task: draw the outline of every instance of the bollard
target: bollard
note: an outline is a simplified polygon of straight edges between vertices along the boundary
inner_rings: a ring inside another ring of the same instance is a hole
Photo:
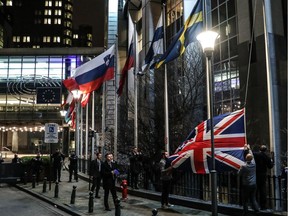
[[[121,216],[121,209],[120,200],[118,197],[115,201],[115,216]]]
[[[58,198],[59,190],[59,184],[57,180],[55,183],[55,185],[54,198]]]
[[[77,186],[74,185],[73,188],[71,196],[71,199],[70,204],[75,204],[76,190]]]
[[[87,212],[92,213],[93,212],[94,204],[93,197],[93,193],[91,190],[89,193],[89,204],[88,205],[89,211]]]
[[[32,188],[35,188],[36,180],[36,176],[34,175],[32,175]]]
[[[152,210],[152,216],[156,216],[158,214],[158,210],[156,208]]]
[[[43,191],[41,192],[45,193],[46,192],[47,184],[47,177],[44,177],[43,180]]]
[[[27,183],[27,172],[24,172],[24,175],[23,182],[25,186]]]

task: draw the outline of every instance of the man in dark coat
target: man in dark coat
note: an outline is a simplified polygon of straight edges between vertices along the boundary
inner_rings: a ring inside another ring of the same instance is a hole
[[[54,182],[56,182],[58,178],[58,183],[59,182],[61,182],[61,172],[62,164],[65,158],[65,156],[61,153],[59,149],[55,149],[57,150],[53,153],[52,157],[53,161],[53,170],[54,178]]]
[[[75,154],[75,152],[71,152],[71,154],[69,158],[70,163],[69,166],[69,182],[73,181],[72,180],[72,176],[74,172],[74,181],[75,179],[77,183],[78,181],[78,158]]]
[[[135,147],[132,152],[132,156],[129,158],[130,162],[130,166],[131,182],[130,187],[131,185],[132,189],[139,189],[138,186],[138,181],[139,175],[142,169],[142,154],[138,151],[139,150]]]
[[[113,198],[114,204],[115,206],[115,202],[117,198],[116,190],[115,186],[115,182],[116,178],[119,173],[119,172],[117,169],[117,163],[113,161],[113,155],[112,153],[108,153],[105,155],[105,159],[106,159],[104,163],[102,163],[101,172],[103,178],[104,198],[104,202],[105,210],[107,211],[111,211],[111,208],[110,210],[108,202],[109,190],[111,193]]]
[[[267,148],[264,144],[260,147],[260,151],[256,152],[253,152],[254,158],[256,163],[256,167],[257,187],[257,193],[259,200],[260,208],[261,210],[265,210],[267,208],[266,203],[267,196],[266,191],[266,187],[267,173],[268,169],[269,169],[273,168],[274,164],[274,163],[273,159],[268,156],[266,152]]]
[[[102,154],[98,152],[97,154],[96,152],[96,158],[91,162],[90,173],[91,177],[92,175],[92,185],[91,190],[93,193],[96,187],[95,195],[95,198],[100,198],[99,193],[101,181],[102,176],[101,175],[102,158]]]
[[[32,159],[32,174],[36,176],[36,181],[37,185],[39,183],[40,175],[41,172],[43,167],[43,161],[40,155],[40,153],[37,153],[37,156],[33,158]]]
[[[256,180],[256,166],[254,161],[253,160],[253,155],[249,153],[245,156],[245,158],[246,162],[244,166],[243,164],[238,172],[242,184],[242,188],[243,210],[243,215],[247,215],[248,213],[248,206],[249,202],[251,202],[253,210],[254,210],[256,214],[259,210],[258,204],[256,200],[256,187],[257,189]],[[248,145],[247,147],[243,147],[245,148],[249,147]]]

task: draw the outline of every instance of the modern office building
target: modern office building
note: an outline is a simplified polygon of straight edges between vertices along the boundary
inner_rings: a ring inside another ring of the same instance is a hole
[[[246,118],[247,140],[253,146],[264,144],[270,147],[270,150],[279,155],[278,162],[278,173],[287,151],[287,40],[287,1],[282,0],[270,1],[256,1],[216,0],[211,1],[204,1],[207,14],[207,28],[219,33],[220,37],[216,43],[212,67],[214,76],[214,113],[219,114],[233,111],[242,107],[246,107]],[[162,1],[143,1],[140,8],[135,7],[135,1],[129,3],[129,11],[136,23],[139,36],[137,41],[140,48],[140,63],[147,52],[153,37],[153,33],[161,12]],[[165,5],[166,17],[166,45],[169,46],[175,34],[179,31],[190,12],[186,10],[193,5],[192,1],[184,0],[167,0]],[[181,80],[186,66],[175,60],[167,65],[170,82],[172,84],[171,80]],[[175,91],[169,91],[169,111],[170,119],[175,117],[173,105],[176,101]],[[163,96],[158,96],[154,102],[156,110],[163,110]],[[139,95],[140,99],[147,98],[148,87],[147,83],[152,81],[148,79]],[[204,87],[202,97],[203,112],[201,118],[206,119],[205,109],[206,99]],[[173,134],[176,125],[170,125],[170,139],[173,139]],[[183,139],[189,132],[181,135]],[[163,131],[164,120],[161,123]],[[183,58],[187,58],[184,53]],[[143,103],[148,103],[144,99]],[[163,76],[159,78],[164,80]]]

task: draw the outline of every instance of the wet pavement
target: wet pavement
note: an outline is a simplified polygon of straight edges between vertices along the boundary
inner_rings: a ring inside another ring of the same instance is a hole
[[[16,185],[17,188],[29,193],[37,198],[42,200],[66,212],[71,215],[97,215],[110,216],[115,215],[115,207],[110,193],[109,196],[109,205],[112,211],[106,211],[103,204],[104,191],[102,186],[99,193],[100,199],[93,198],[93,211],[89,210],[89,176],[83,173],[79,173],[79,181],[68,182],[69,178],[69,174],[67,170],[62,170],[61,181],[58,186],[59,192],[55,191],[56,183],[51,183],[51,190],[47,181],[46,192],[43,192],[43,182],[41,182],[33,188],[31,182],[26,184],[20,183]],[[211,204],[201,201],[190,200],[186,197],[171,196],[170,202],[175,205],[166,209],[161,209],[160,198],[161,194],[158,192],[153,192],[141,189],[137,190],[130,190],[130,187],[128,190],[128,199],[124,200],[121,200],[121,204],[120,215],[125,216],[152,216],[150,215],[167,216],[188,215],[193,216],[195,215],[208,216],[212,215],[211,211]],[[224,206],[218,205],[218,212],[218,216],[233,215],[233,216],[242,215],[242,210],[240,206]],[[288,213],[262,212],[258,215],[286,215]],[[74,185],[76,188],[75,203],[71,205],[71,198]],[[117,196],[121,199],[121,192],[117,192]]]

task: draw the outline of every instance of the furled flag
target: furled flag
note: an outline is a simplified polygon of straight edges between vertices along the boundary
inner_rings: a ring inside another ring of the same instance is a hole
[[[157,68],[158,68],[163,64],[165,64],[175,59],[183,54],[187,46],[191,43],[195,41],[196,41],[196,36],[202,31],[203,27],[203,19],[202,0],[197,0],[197,1],[191,13],[187,19],[184,25],[176,35],[169,47],[157,62],[155,66]]]
[[[84,108],[86,106],[90,99],[91,93],[92,92],[84,94],[83,93],[81,100],[81,106]]]
[[[213,118],[214,130],[214,151],[216,170],[220,172],[231,170],[238,170],[244,163],[244,146],[246,142],[246,137],[244,124],[245,118],[245,108],[237,111],[217,116]],[[211,135],[210,120],[206,120],[198,125],[190,134],[185,142],[180,145],[174,154],[169,157],[169,160],[173,168],[178,168],[186,171],[191,170],[195,173],[203,174],[208,173],[211,168]]]
[[[164,30],[163,23],[162,14],[161,14],[155,30],[155,32],[150,46],[144,61],[144,65],[142,67],[142,71],[144,72],[149,69],[153,69],[157,60],[163,53],[163,48]]]
[[[134,60],[135,62],[134,55],[136,54],[134,48],[135,50],[134,37],[133,38],[134,30],[134,25],[130,16],[129,14],[128,19],[129,34],[128,39],[132,38],[131,39],[131,42],[129,46],[128,55],[124,66],[122,70],[120,75],[119,86],[117,90],[118,97],[119,96],[121,96],[125,83],[126,80],[128,75],[128,71],[134,66]]]
[[[77,84],[79,90],[84,94],[92,92],[100,87],[102,83],[106,81],[114,78],[114,66],[115,48],[115,44],[108,49],[108,50],[96,57],[90,61],[76,68],[75,74],[70,78],[63,81],[63,83],[68,90],[71,91],[77,88]]]

